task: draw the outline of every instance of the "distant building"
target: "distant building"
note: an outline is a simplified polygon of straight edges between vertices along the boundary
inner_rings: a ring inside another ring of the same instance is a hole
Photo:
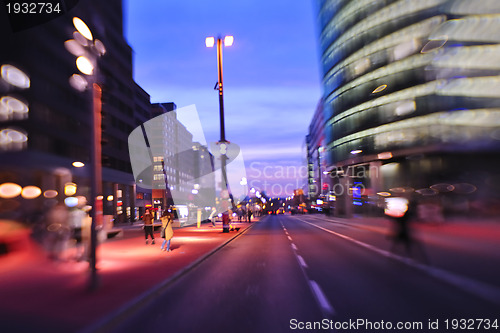
[[[175,103],[154,103],[152,107],[152,120],[145,124],[145,130],[153,156],[152,189],[152,198],[154,209],[163,210],[173,205],[186,207],[191,214],[193,209],[204,209],[208,204],[210,212],[215,200],[215,178],[213,174],[213,157],[206,147],[197,142],[193,142],[193,136],[177,118],[176,107]],[[145,186],[139,182],[138,187]]]
[[[422,203],[434,205],[446,213],[455,214],[492,214],[499,205],[500,175],[498,168],[500,145],[500,68],[496,60],[500,55],[500,37],[492,31],[500,29],[500,5],[494,1],[429,0],[318,0],[318,19],[320,31],[320,46],[324,96],[325,143],[332,189],[338,197],[336,214],[379,213],[385,195],[413,195]]]
[[[143,124],[148,120],[152,118],[152,109],[150,101],[150,97],[148,93],[143,90],[140,86],[136,84],[136,93],[134,96],[134,101],[135,109],[134,118],[135,116],[134,123],[137,125]],[[136,193],[136,199],[135,206],[138,208],[136,213],[138,217],[143,215],[146,207],[152,207],[152,190],[143,188],[137,186],[135,187]]]
[[[325,152],[326,150],[324,146],[325,142],[324,129],[323,104],[322,99],[318,104],[309,127],[309,132],[306,138],[308,171],[308,195],[310,200],[315,200],[329,194],[329,187],[328,180],[324,172],[326,172],[326,157]]]

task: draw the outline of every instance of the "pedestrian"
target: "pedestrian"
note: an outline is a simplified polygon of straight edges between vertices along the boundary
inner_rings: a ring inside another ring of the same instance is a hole
[[[148,244],[148,235],[150,235],[152,242],[153,246],[155,244],[154,231],[154,227],[153,222],[154,218],[149,209],[146,209],[145,213],[143,216],[144,226],[144,230],[145,234],[146,244]]]
[[[251,209],[248,209],[248,222],[251,223],[251,219],[252,215],[253,214]]]
[[[75,207],[70,210],[68,218],[69,220],[69,225],[71,229],[71,236],[73,240],[75,248],[75,260],[79,261],[84,259],[85,247],[83,242],[82,231],[84,220],[87,216],[86,212],[79,207]]]
[[[59,260],[64,259],[64,252],[67,248],[68,242],[71,237],[71,231],[68,219],[69,214],[68,211],[67,206],[62,203],[58,203],[49,210],[46,217],[47,221],[47,228],[48,234],[44,241],[48,250],[49,258],[56,261]]]
[[[216,226],[215,222],[216,222],[217,215],[216,208],[214,207],[212,207],[212,210],[210,215],[209,218],[212,224],[212,227],[215,227]]]
[[[172,228],[173,220],[173,215],[172,213],[167,211],[162,218],[162,225],[161,236],[164,240],[161,246],[161,251],[171,252],[170,247],[171,240],[173,236],[173,226]],[[166,249],[165,247],[166,244]]]
[[[428,259],[422,244],[414,237],[411,225],[416,213],[416,201],[412,198],[393,197],[386,199],[386,205],[385,214],[391,218],[393,222],[393,233],[391,237],[393,242],[391,248],[391,252],[397,252],[399,245],[404,246],[405,252],[404,254],[409,257],[414,257],[418,255],[424,263],[428,263]]]

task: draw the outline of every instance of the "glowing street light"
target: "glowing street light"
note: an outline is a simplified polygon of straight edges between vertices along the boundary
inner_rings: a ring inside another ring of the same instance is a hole
[[[85,56],[81,56],[76,59],[76,63],[78,70],[87,75],[92,75],[94,68],[94,67],[88,58],[84,57]]]
[[[93,40],[93,37],[91,32],[87,25],[79,18],[78,17],[74,17],[73,20],[73,24],[74,26],[80,34],[81,34],[87,39],[91,41]]]
[[[42,192],[40,188],[36,186],[27,186],[23,188],[21,194],[23,198],[28,199],[34,199],[38,197],[42,194]]]
[[[234,37],[232,36],[225,36],[224,41],[224,45],[226,46],[230,46],[232,45],[234,41]]]
[[[215,41],[214,37],[207,37],[206,40],[206,47],[213,47],[215,43]]]
[[[221,193],[229,191],[227,184],[226,161],[227,160],[226,151],[228,142],[225,137],[224,111],[223,90],[223,73],[222,50],[222,43],[226,46],[231,46],[234,41],[234,36],[227,36],[223,39],[219,36],[217,39],[217,58],[218,76],[218,80],[214,89],[219,91],[220,127],[220,141],[219,141],[221,152],[221,163],[222,183],[224,188],[221,189]],[[207,37],[205,41],[207,47],[213,47],[215,44],[215,37]],[[223,232],[229,232],[229,225],[228,218],[223,218]],[[223,206],[222,208],[225,214],[227,214],[227,207]],[[223,200],[224,205],[227,205],[227,201]]]
[[[76,161],[72,163],[73,166],[77,168],[80,168],[86,165],[84,163],[79,161]]]
[[[85,22],[77,17],[73,17],[73,24],[76,30],[73,34],[74,39],[69,40],[64,43],[67,50],[76,57],[76,65],[78,69],[83,75],[77,74],[72,75],[69,80],[70,85],[79,91],[83,92],[89,87],[92,91],[92,109],[90,121],[91,133],[91,161],[90,176],[91,180],[90,193],[90,204],[92,207],[92,216],[89,258],[90,272],[90,289],[93,290],[97,288],[98,284],[96,264],[96,257],[97,237],[96,226],[101,223],[103,199],[102,192],[101,138],[101,120],[102,90],[98,83],[98,76],[97,59],[101,56],[105,54],[106,50],[103,43],[99,40],[94,38],[91,31]],[[78,164],[76,161],[73,166],[78,167],[82,167],[84,163]],[[67,196],[72,194],[65,193]]]
[[[7,199],[15,198],[15,197],[19,196],[22,192],[22,187],[19,185],[15,183],[4,183],[0,185],[0,198]]]
[[[223,79],[222,44],[224,43],[225,46],[231,46],[234,41],[234,36],[227,36],[223,39],[219,36],[217,39],[217,55],[218,77],[218,81],[215,87],[219,90],[219,97],[220,115],[221,137],[220,142],[223,143],[227,142],[225,138],[224,113],[223,92]],[[215,37],[206,37],[206,47],[213,47],[215,44]]]
[[[30,80],[28,76],[21,70],[14,66],[7,64],[1,66],[0,71],[2,79],[3,79],[8,83],[19,88],[25,89],[30,87]]]

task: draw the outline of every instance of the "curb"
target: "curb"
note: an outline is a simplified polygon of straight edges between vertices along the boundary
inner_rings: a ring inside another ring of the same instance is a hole
[[[81,333],[111,332],[123,319],[131,315],[138,310],[154,301],[158,297],[175,282],[211,256],[217,252],[229,243],[245,233],[255,225],[255,221],[251,225],[227,240],[217,247],[183,268],[170,277],[168,278],[151,289],[146,291],[111,313],[91,324],[83,329],[77,332]]]

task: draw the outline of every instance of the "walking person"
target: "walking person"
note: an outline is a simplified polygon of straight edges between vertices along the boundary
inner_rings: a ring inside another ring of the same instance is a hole
[[[386,205],[385,214],[389,216],[393,221],[393,235],[391,236],[392,240],[391,252],[396,253],[400,245],[404,246],[404,255],[416,259],[416,256],[419,256],[420,260],[427,264],[429,263],[426,253],[422,245],[414,236],[411,228],[411,224],[416,214],[416,202],[411,198],[392,197],[392,202],[387,199],[385,200],[390,202]]]
[[[162,224],[161,237],[164,238],[163,242],[161,246],[161,251],[171,252],[170,247],[171,240],[173,236],[173,230],[172,226],[173,222],[173,215],[172,213],[167,211],[162,218]],[[165,247],[166,244],[166,249]]]
[[[251,223],[251,218],[253,214],[252,210],[249,208],[248,211],[248,222]]]
[[[48,250],[49,258],[54,261],[63,260],[65,259],[64,252],[67,248],[68,242],[71,237],[71,232],[68,220],[69,213],[66,205],[62,203],[58,203],[49,210],[46,216],[48,234],[44,241]]]
[[[144,226],[144,230],[145,234],[146,244],[148,244],[148,235],[151,237],[153,246],[155,244],[154,231],[154,227],[153,222],[154,218],[152,214],[149,209],[146,209],[145,213],[143,216]]]
[[[73,240],[75,248],[75,253],[74,257],[76,261],[80,261],[84,259],[85,251],[84,243],[83,242],[82,231],[84,220],[87,216],[85,211],[79,207],[75,207],[70,210],[68,218],[69,219],[69,223],[71,230],[71,236]]]

